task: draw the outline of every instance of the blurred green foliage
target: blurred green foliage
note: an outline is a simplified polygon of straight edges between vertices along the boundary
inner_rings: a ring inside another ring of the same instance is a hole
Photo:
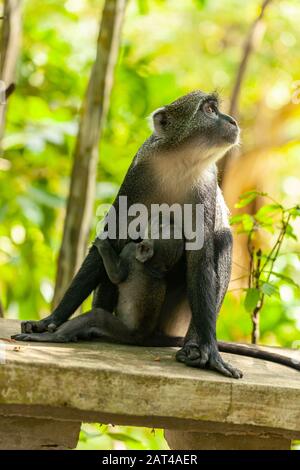
[[[107,449],[118,450],[132,449],[137,450],[160,450],[169,449],[164,439],[162,430],[154,429],[131,427],[93,424],[83,424],[82,427],[78,444],[77,449],[82,450],[103,450]]]
[[[94,0],[24,0],[24,24],[21,55],[18,66],[17,91],[10,97],[3,153],[0,158],[0,296],[7,318],[34,319],[42,316],[49,311],[65,212],[65,206],[80,106],[95,53],[95,45],[103,2]],[[241,47],[251,21],[258,13],[260,1],[242,2],[235,0],[130,0],[125,22],[119,61],[117,68],[108,119],[99,149],[97,199],[94,205],[112,200],[137,149],[149,134],[147,115],[156,108],[195,88],[210,90],[218,88],[225,100],[223,105],[226,110],[241,55]],[[266,29],[262,44],[252,58],[243,84],[240,102],[240,119],[243,129],[243,146],[249,149],[258,136],[254,126],[263,109],[267,117],[279,114],[290,102],[294,82],[300,78],[299,48],[300,40],[299,18],[300,8],[298,0],[283,0],[275,3],[267,11],[265,23]],[[261,324],[261,340],[265,343],[288,346],[299,337],[300,317],[299,294],[282,280],[279,289],[279,297],[270,299],[264,309]],[[83,427],[79,448],[165,448],[160,430],[155,432],[133,428],[104,428],[88,425]],[[296,205],[300,199],[300,178],[297,172],[300,162],[300,141],[272,150],[276,169],[272,176],[272,189],[285,205]],[[227,295],[218,324],[218,337],[229,340],[249,341],[251,323],[238,293],[232,291]],[[299,245],[294,241],[286,247],[286,255],[279,257],[277,269],[299,282]],[[289,136],[295,133],[299,120],[299,115],[283,117],[281,122]],[[266,174],[266,182],[270,182],[270,175]]]
[[[245,310],[251,314],[252,324],[252,342],[257,343],[260,336],[259,324],[261,312],[268,297],[280,298],[280,288],[283,294],[293,296],[299,294],[299,284],[289,275],[293,264],[289,262],[283,267],[280,259],[284,243],[289,239],[298,242],[292,223],[300,216],[300,205],[286,208],[267,194],[252,190],[241,195],[235,207],[242,208],[257,200],[258,196],[268,199],[268,204],[262,205],[255,214],[241,213],[232,217],[230,223],[237,228],[237,232],[247,236],[247,248],[249,259],[248,273],[240,277],[247,280],[247,286],[243,289],[246,293],[244,303]],[[288,261],[288,256],[295,253],[284,253],[284,259]],[[258,243],[260,238],[264,244]],[[300,258],[299,253],[295,255]]]

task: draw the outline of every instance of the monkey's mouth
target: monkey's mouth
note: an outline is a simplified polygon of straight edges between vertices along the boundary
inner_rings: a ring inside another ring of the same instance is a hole
[[[234,145],[238,145],[240,141],[240,128],[237,126],[233,126],[232,124],[228,123],[229,124],[226,123],[225,127],[224,125],[224,131],[222,137],[223,137],[223,141],[228,142],[228,143],[230,146]]]

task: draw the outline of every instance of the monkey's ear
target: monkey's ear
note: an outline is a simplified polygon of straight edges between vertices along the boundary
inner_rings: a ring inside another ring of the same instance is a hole
[[[153,243],[151,240],[143,240],[143,241],[137,244],[136,247],[136,259],[141,262],[144,263],[153,256],[154,252]]]
[[[154,130],[156,135],[160,136],[164,134],[165,129],[168,122],[167,112],[166,112],[165,108],[160,108],[155,111],[154,111],[152,115],[153,125]]]

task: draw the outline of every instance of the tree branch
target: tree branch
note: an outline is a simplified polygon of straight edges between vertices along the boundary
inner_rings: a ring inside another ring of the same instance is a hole
[[[238,117],[238,105],[240,93],[243,81],[245,77],[246,72],[250,57],[255,47],[256,38],[261,26],[265,11],[268,6],[273,0],[264,0],[261,6],[259,14],[255,19],[250,27],[249,31],[244,43],[242,51],[242,55],[240,63],[237,72],[236,76],[230,101],[229,110],[228,109],[229,114],[236,118]],[[222,187],[224,174],[225,174],[232,152],[228,152],[228,154],[222,159],[220,161],[218,166],[220,174],[220,183]]]
[[[74,161],[62,243],[59,256],[56,282],[53,305],[56,306],[80,265],[85,254],[90,231],[95,191],[98,155],[98,145],[106,115],[112,86],[114,69],[118,54],[121,30],[127,0],[106,0],[102,16],[97,44],[97,50],[96,59],[92,69],[85,98],[82,107],[78,135],[74,155]]]
[[[238,113],[238,102],[242,83],[244,79],[251,53],[253,52],[255,45],[255,40],[261,24],[265,11],[267,7],[273,0],[264,0],[261,6],[260,13],[254,21],[251,26],[245,41],[243,48],[242,56],[239,67],[237,73],[233,90],[231,97],[229,109],[229,113],[235,117],[237,117]]]
[[[1,39],[0,50],[1,57],[0,62],[0,79],[6,88],[5,92],[6,98],[12,93],[14,89],[12,84],[15,82],[16,66],[19,53],[21,38],[21,29],[22,25],[21,14],[21,0],[5,0],[4,5],[4,10]],[[4,132],[6,110],[7,106],[4,102],[3,104],[0,104],[0,142]],[[7,84],[11,84],[8,87]]]

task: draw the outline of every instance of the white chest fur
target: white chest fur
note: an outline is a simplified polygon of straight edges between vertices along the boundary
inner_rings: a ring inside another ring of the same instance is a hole
[[[215,179],[214,162],[220,158],[220,154],[224,155],[224,150],[218,150],[213,153],[204,152],[197,149],[190,148],[185,150],[170,152],[165,154],[157,155],[155,163],[155,171],[157,180],[160,186],[160,190],[163,194],[166,203],[172,203],[176,202],[181,203],[187,201],[187,195],[194,188],[200,187],[204,184],[207,185]]]

